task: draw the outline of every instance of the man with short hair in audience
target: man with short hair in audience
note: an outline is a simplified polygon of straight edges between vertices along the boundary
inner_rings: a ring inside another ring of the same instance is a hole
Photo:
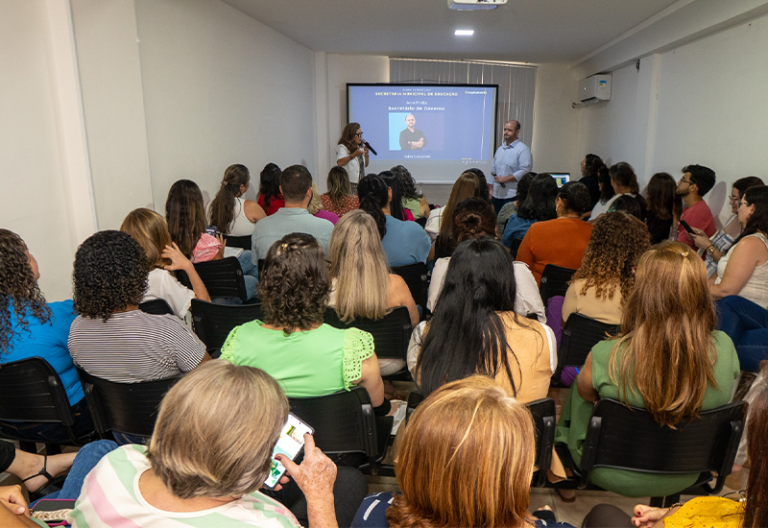
[[[695,243],[689,236],[682,224],[684,220],[690,227],[701,229],[710,238],[715,232],[715,224],[711,210],[703,198],[714,186],[716,181],[716,176],[713,170],[705,166],[693,164],[687,166],[682,169],[683,174],[677,186],[677,194],[683,197],[684,208],[681,214],[681,221],[677,229],[677,241],[687,244],[693,249],[697,250]]]
[[[307,168],[301,165],[293,165],[284,169],[280,177],[280,190],[285,200],[285,205],[272,215],[263,219],[256,223],[252,238],[252,263],[257,264],[259,259],[264,259],[269,249],[274,242],[291,233],[306,233],[315,237],[320,244],[325,254],[328,255],[328,245],[333,228],[333,224],[328,220],[315,217],[308,212],[307,208],[312,198],[312,178]]]

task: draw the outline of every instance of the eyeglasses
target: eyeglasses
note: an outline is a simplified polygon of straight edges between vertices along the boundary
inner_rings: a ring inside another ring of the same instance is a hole
[[[355,134],[358,137],[362,137],[363,133],[362,135],[362,132],[359,132]]]
[[[750,205],[745,201],[740,201],[739,203],[739,207],[746,206]]]
[[[681,178],[680,182],[682,183],[691,184],[691,180],[687,180],[683,178]]]

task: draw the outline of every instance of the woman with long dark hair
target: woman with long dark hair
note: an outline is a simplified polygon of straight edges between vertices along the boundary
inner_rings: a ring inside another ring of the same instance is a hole
[[[475,196],[485,195],[487,201],[487,185],[483,188],[476,174],[470,171],[464,171],[453,184],[449,198],[445,206],[436,208],[431,211],[428,217],[425,230],[432,240],[436,240],[444,228],[447,234],[451,233],[450,227],[451,217],[456,206],[465,199]],[[450,224],[443,227],[443,215],[446,214],[445,218]]]
[[[718,261],[717,274],[711,278],[710,289],[713,299],[717,300],[729,295],[739,295],[761,306],[768,306],[768,186],[750,187],[739,202],[738,219],[743,228],[741,235],[737,238],[730,250]]]
[[[599,199],[592,209],[590,216],[590,220],[594,220],[601,214],[607,212],[616,194],[610,181],[610,176],[608,167],[604,164],[601,164],[597,169],[598,186],[600,191]]]
[[[280,190],[280,181],[281,169],[275,163],[268,163],[262,170],[260,174],[260,185],[256,204],[262,208],[267,216],[270,216],[285,205],[285,200]]]
[[[416,186],[416,182],[407,168],[402,165],[397,165],[390,170],[398,179],[401,186],[403,207],[410,210],[415,220],[428,217],[430,210],[428,203]]]
[[[171,185],[165,205],[166,219],[171,238],[183,255],[194,263],[204,262],[221,259],[224,255],[224,244],[222,236],[215,237],[205,232],[206,220],[202,194],[196,183],[190,180],[180,180]],[[258,280],[258,272],[256,267],[251,261],[251,251],[243,251],[237,257],[242,270],[248,299],[256,297],[256,288]]]
[[[390,214],[395,218],[405,221],[414,221],[414,217],[411,211],[404,207],[402,191],[399,178],[390,171],[384,171],[378,174],[391,190]]]
[[[516,288],[515,272],[510,254],[499,241],[489,238],[469,239],[458,246],[451,258],[444,284],[432,317],[427,324],[416,329],[409,348],[409,365],[420,388],[428,395],[445,383],[477,374],[486,375],[496,379],[509,395],[523,402],[532,401],[546,396],[550,379],[556,367],[555,338],[550,328],[535,320],[529,319],[515,312]]]
[[[543,173],[535,176],[530,184],[525,201],[520,205],[517,214],[513,214],[507,222],[502,235],[502,242],[505,246],[510,247],[514,239],[522,239],[532,224],[539,221],[551,220],[557,217],[555,202],[558,192],[556,180],[549,174]]]
[[[646,188],[647,214],[645,221],[651,236],[651,244],[656,244],[669,239],[672,226],[677,224],[682,210],[682,198],[676,193],[677,183],[671,175],[665,172],[653,174]]]
[[[666,241],[646,252],[637,265],[635,285],[624,305],[620,336],[615,339],[602,341],[593,347],[565,403],[557,429],[556,442],[567,445],[574,462],[580,465],[584,441],[595,401],[611,397],[629,405],[646,408],[660,426],[671,427],[697,417],[700,412],[724,405],[730,401],[734,382],[740,373],[738,358],[732,342],[724,333],[715,330],[715,311],[707,287],[706,269],[701,258],[686,245]],[[622,470],[599,468],[590,473],[590,481],[605,489],[632,497],[673,495],[692,485],[700,474],[658,475]]]
[[[582,176],[578,181],[586,185],[590,192],[591,202],[592,202],[591,206],[594,207],[599,200],[600,196],[598,169],[604,164],[602,159],[598,155],[590,153],[585,156],[581,163],[581,167],[580,167]]]
[[[366,176],[360,181],[357,190],[360,201],[360,208],[370,214],[374,219],[390,267],[404,266],[421,262],[426,262],[431,246],[429,238],[421,227],[416,222],[408,222],[397,219],[391,214],[392,196],[392,188],[388,186],[380,176],[371,174]]]
[[[219,191],[209,205],[209,214],[210,224],[216,227],[218,232],[233,236],[248,236],[252,234],[254,224],[266,216],[264,209],[256,202],[242,198],[249,188],[250,184],[250,174],[246,166],[239,164],[229,166],[226,170]]]

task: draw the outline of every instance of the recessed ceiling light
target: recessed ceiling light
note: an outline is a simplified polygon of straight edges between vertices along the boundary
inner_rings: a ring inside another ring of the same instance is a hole
[[[455,30],[455,36],[471,36],[474,34],[474,30],[468,29],[459,29]]]

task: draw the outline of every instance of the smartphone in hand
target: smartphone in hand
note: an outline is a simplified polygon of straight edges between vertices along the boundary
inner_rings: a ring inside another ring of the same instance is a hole
[[[696,233],[686,221],[682,220],[680,220],[680,223],[689,235],[696,235]]]
[[[314,429],[306,423],[291,413],[289,413],[287,420],[281,431],[280,435],[273,451],[272,456],[270,471],[265,483],[268,488],[273,489],[280,481],[286,471],[285,467],[275,459],[275,455],[280,454],[287,457],[292,461],[296,459],[303,450],[305,441],[303,435],[314,433]]]

